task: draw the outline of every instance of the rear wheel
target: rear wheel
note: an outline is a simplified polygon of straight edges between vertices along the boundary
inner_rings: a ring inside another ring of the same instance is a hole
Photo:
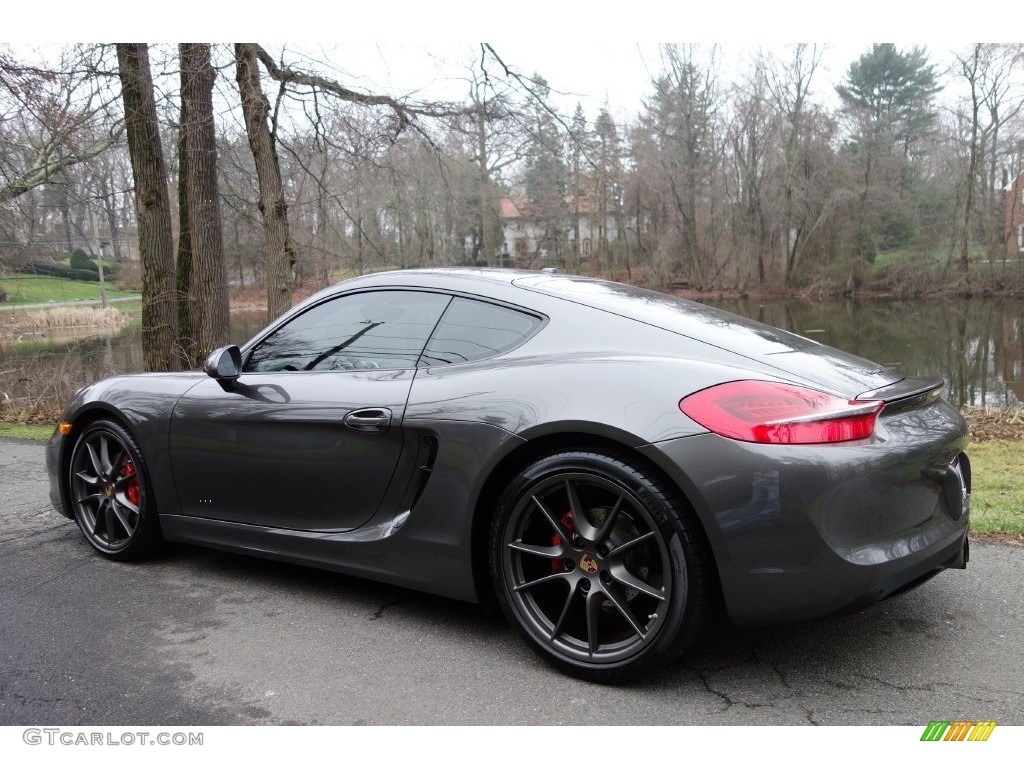
[[[150,553],[159,545],[161,538],[145,462],[141,452],[130,434],[119,423],[109,420],[99,420],[88,425],[75,442],[69,465],[69,500],[74,518],[89,543],[102,554],[116,560],[138,559]]]
[[[689,507],[669,486],[637,463],[609,455],[585,452],[560,452],[535,461],[514,480],[502,498],[491,529],[490,554],[492,577],[501,608],[532,646],[554,664],[573,675],[598,682],[622,682],[649,672],[691,642],[701,627],[705,608],[709,559],[703,533]]]

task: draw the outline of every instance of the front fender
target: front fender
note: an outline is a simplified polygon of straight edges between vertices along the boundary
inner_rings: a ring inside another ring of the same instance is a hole
[[[51,499],[63,515],[68,516],[70,507],[67,501],[68,488],[64,471],[76,440],[85,425],[100,418],[111,418],[123,424],[136,440],[146,459],[156,497],[157,509],[164,513],[175,512],[179,505],[168,454],[171,413],[178,399],[193,386],[206,378],[202,373],[188,372],[184,373],[158,373],[118,376],[87,385],[75,394],[60,420],[73,426],[67,437],[56,431],[47,452],[48,469],[51,475]]]

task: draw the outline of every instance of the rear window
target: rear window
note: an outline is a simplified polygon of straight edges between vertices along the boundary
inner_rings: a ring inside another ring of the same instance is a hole
[[[519,345],[543,323],[540,318],[519,311],[488,303],[457,297],[451,303],[428,342],[421,358],[420,367],[426,367],[467,362],[496,356]]]

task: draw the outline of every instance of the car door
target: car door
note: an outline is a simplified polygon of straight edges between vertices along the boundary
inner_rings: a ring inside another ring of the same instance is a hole
[[[347,294],[316,305],[266,335],[247,351],[243,373],[232,389],[212,379],[201,382],[182,397],[174,409],[170,437],[171,458],[182,514],[248,524],[311,531],[341,531],[359,527],[372,516],[388,489],[403,446],[402,420],[420,352],[451,298],[444,294],[399,290],[378,290]]]

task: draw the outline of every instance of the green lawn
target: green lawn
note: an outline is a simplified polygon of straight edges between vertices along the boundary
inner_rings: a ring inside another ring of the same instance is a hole
[[[0,278],[0,285],[7,294],[7,305],[47,304],[53,302],[60,302],[95,299],[100,299],[99,284],[49,276],[27,275]],[[113,283],[105,282],[108,298],[137,295],[137,292],[118,291]]]
[[[929,261],[935,266],[941,268],[949,262],[950,255],[948,245],[935,248],[930,255],[921,253],[918,249],[908,246],[902,246],[878,253],[873,263],[877,266],[883,266],[901,263],[909,261],[914,264],[923,264]],[[974,245],[969,247],[969,259],[973,262],[987,258],[987,251],[984,246]],[[958,249],[954,255],[954,263],[959,257]]]
[[[5,437],[26,439],[43,441],[49,439],[54,432],[55,424],[29,424],[0,422],[0,437]]]
[[[922,267],[931,267],[942,269],[948,266],[955,271],[959,258],[959,250],[954,251],[952,263],[948,246],[937,247],[928,255],[913,247],[903,246],[878,253],[873,263],[876,268],[907,263]],[[1004,261],[1000,253],[992,260],[986,247],[981,245],[972,245],[969,249],[970,268],[972,272],[998,276],[1009,270],[1020,271],[1023,265],[1020,260],[1015,258]]]
[[[125,314],[131,315],[134,317],[129,320],[129,324],[141,322],[141,301],[137,300],[136,301],[118,302],[113,305],[117,310]]]
[[[1010,533],[1024,536],[1024,441],[992,441],[971,444],[967,451],[971,461],[972,475],[971,526],[973,531],[984,533]]]

